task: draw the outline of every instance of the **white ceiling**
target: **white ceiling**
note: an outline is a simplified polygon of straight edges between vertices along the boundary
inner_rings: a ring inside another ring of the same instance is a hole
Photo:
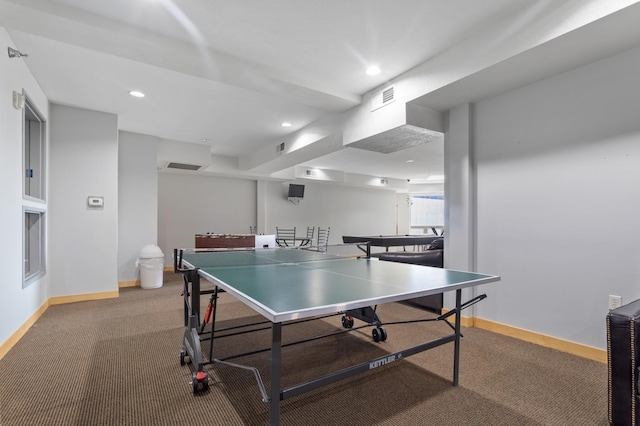
[[[363,96],[421,65],[437,62],[442,56],[490,29],[500,29],[505,34],[504,51],[508,50],[510,36],[524,37],[531,26],[550,26],[564,16],[562,27],[579,11],[581,20],[593,21],[635,2],[604,0],[393,0],[325,0],[321,1],[275,0],[0,0],[0,25],[7,29],[17,49],[30,56],[24,60],[51,102],[118,114],[119,129],[151,135],[168,140],[200,144],[208,138],[213,155],[243,158],[274,144],[324,117],[345,112],[362,104]],[[509,71],[524,66],[517,50],[508,56],[516,59],[460,76],[456,84],[445,84],[415,102],[441,111],[458,103],[492,95],[597,58],[636,42],[621,38],[594,50],[594,54],[546,56],[547,61],[536,61],[535,73]],[[442,140],[386,155],[349,147],[302,162],[307,166],[401,179],[418,179],[443,173],[443,144]],[[579,35],[587,48],[603,34],[601,30]],[[370,64],[378,64],[383,72],[374,78],[364,73]],[[147,94],[142,100],[131,97],[127,92],[136,89]],[[538,54],[549,55],[553,45],[550,40]],[[548,39],[562,40],[562,31]],[[284,120],[293,124],[288,129],[281,126]],[[595,10],[605,3],[609,9]]]

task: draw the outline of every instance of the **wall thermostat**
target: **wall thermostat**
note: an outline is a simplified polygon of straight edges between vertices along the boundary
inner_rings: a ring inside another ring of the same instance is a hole
[[[104,197],[100,196],[89,196],[87,199],[87,208],[90,209],[103,209],[104,205]]]

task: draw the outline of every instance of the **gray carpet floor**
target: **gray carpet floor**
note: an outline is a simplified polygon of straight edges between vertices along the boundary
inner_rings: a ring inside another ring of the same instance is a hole
[[[163,288],[148,290],[137,288],[120,289],[120,298],[51,306],[0,362],[0,425],[268,425],[268,404],[263,403],[252,373],[221,365],[209,365],[210,390],[197,396],[192,393],[190,368],[179,364],[179,351],[182,345],[182,278],[167,271]],[[281,407],[281,425],[607,425],[607,365],[479,329],[463,327],[460,386],[451,386],[453,345],[446,345],[408,358],[404,360],[284,401]],[[355,363],[365,361],[450,332],[442,322],[388,326],[388,341],[373,343],[369,328],[283,349],[284,386]],[[221,357],[240,349],[251,349],[268,345],[270,335],[267,331],[216,341],[216,356]],[[289,341],[341,328],[339,316],[284,328],[283,339]],[[221,294],[218,325],[234,325],[256,315],[228,294]],[[385,322],[433,315],[409,305],[394,303],[380,306],[377,311]],[[234,361],[258,367],[268,388],[268,352]]]

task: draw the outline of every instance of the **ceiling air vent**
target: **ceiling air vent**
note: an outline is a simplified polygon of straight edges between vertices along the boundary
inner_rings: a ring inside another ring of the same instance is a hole
[[[386,88],[372,96],[371,112],[382,107],[395,101],[395,86],[392,85]]]
[[[276,153],[279,154],[283,152],[284,152],[285,148],[285,143],[283,142],[276,146]]]
[[[203,166],[199,165],[186,164],[182,163],[171,162],[167,164],[167,168],[171,169],[190,170],[194,171],[198,170]]]

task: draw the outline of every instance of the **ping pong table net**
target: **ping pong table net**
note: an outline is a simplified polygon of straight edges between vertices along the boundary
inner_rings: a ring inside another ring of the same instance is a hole
[[[273,264],[298,263],[337,260],[347,258],[364,258],[369,257],[368,253],[362,249],[362,244],[339,244],[323,246],[319,249],[313,246],[297,248],[243,248],[239,249],[211,248],[200,249],[190,248],[174,249],[174,272],[194,268],[198,269],[207,268],[250,266]]]

